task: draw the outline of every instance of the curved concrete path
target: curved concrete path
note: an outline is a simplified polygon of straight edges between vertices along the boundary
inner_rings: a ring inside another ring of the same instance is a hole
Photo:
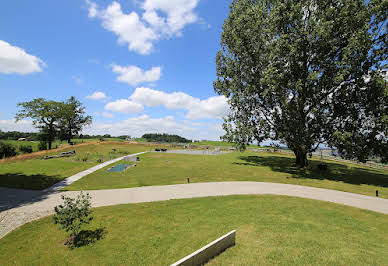
[[[256,182],[211,182],[207,183],[198,183],[130,188],[103,190],[95,190],[87,191],[92,197],[92,207],[108,206],[119,204],[147,202],[212,196],[263,194],[294,196],[299,197],[332,202],[359,208],[388,214],[388,200],[384,199],[357,194],[326,189],[278,183]],[[55,192],[32,203],[15,208],[0,212],[0,238],[20,226],[28,222],[48,215],[53,214],[53,207],[62,203],[61,195],[74,197],[80,192],[74,191],[67,192]]]

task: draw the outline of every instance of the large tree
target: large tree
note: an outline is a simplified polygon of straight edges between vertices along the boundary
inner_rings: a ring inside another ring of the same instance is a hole
[[[297,165],[303,167],[308,164],[307,155],[313,152],[323,143],[336,147],[349,158],[356,158],[364,162],[371,155],[381,156],[385,162],[388,158],[388,91],[386,83],[379,71],[387,58],[387,1],[341,0],[332,1],[302,0],[235,0],[231,4],[229,17],[224,22],[221,40],[221,49],[216,56],[217,72],[217,80],[213,83],[216,92],[227,97],[232,110],[225,120],[224,127],[226,134],[223,139],[237,143],[242,148],[255,141],[261,142],[266,139],[276,140],[287,145],[295,153]]]
[[[33,118],[33,123],[36,127],[41,129],[41,131],[45,133],[45,137],[50,149],[55,136],[58,129],[58,122],[60,118],[61,114],[62,104],[59,102],[48,100],[42,98],[38,98],[28,102],[22,102],[17,105],[22,108],[16,115],[16,122],[24,118]]]
[[[62,135],[66,138],[69,144],[73,136],[77,134],[81,131],[84,126],[91,124],[92,120],[92,116],[85,116],[85,109],[80,101],[76,100],[76,98],[72,96],[66,102],[62,103],[61,116],[60,114],[59,127],[60,125]]]

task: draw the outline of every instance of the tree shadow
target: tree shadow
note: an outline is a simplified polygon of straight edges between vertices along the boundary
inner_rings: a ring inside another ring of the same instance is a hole
[[[106,235],[106,229],[104,228],[97,228],[99,229],[91,230],[83,230],[73,239],[72,244],[68,247],[75,248],[90,245],[88,244],[92,244],[101,239]]]
[[[47,198],[48,195],[52,193],[48,191],[41,191],[41,189],[44,189],[62,180],[63,178],[56,176],[49,176],[41,174],[31,175],[27,175],[19,173],[5,173],[0,175],[0,211],[3,211],[17,207],[28,204],[30,204],[41,201]]]
[[[242,156],[238,158],[245,162],[241,163],[234,163],[234,164],[254,166],[263,166],[270,167],[272,171],[291,174],[292,178],[306,178],[311,179],[339,181],[346,183],[359,185],[363,184],[384,187],[388,187],[388,175],[384,174],[373,169],[367,169],[355,166],[350,169],[347,165],[331,162],[333,163],[325,162],[328,166],[328,170],[319,170],[318,166],[322,162],[314,160],[309,160],[309,167],[305,168],[300,168],[295,165],[295,159],[291,158],[276,156],[267,156],[263,157],[259,156]]]

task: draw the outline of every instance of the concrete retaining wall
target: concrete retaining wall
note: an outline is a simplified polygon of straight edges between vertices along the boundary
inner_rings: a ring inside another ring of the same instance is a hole
[[[234,230],[212,242],[180,260],[169,266],[188,266],[201,265],[203,264],[212,258],[216,256],[226,249],[230,247],[235,245],[236,230]]]

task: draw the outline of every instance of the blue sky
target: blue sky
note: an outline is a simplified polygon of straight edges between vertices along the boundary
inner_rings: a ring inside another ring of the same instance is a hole
[[[222,119],[228,108],[225,98],[214,93],[212,84],[216,77],[215,56],[220,47],[220,39],[223,23],[228,14],[230,1],[194,0],[134,0],[122,1],[100,0],[89,1],[81,0],[55,1],[44,0],[2,0],[0,4],[0,87],[1,94],[0,119],[0,129],[30,131],[34,128],[28,120],[15,124],[13,119],[17,110],[17,103],[40,97],[61,101],[73,96],[85,104],[87,113],[93,116],[93,125],[85,130],[85,133],[140,136],[144,133],[157,132],[175,133],[193,139],[216,139],[223,134],[221,129]]]

